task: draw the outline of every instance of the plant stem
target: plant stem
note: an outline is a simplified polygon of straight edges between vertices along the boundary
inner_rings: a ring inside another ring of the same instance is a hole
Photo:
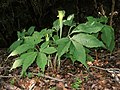
[[[58,57],[58,63],[57,70],[60,70],[60,57]]]
[[[57,58],[58,54],[56,53],[53,63],[54,67],[53,69],[56,70],[56,65],[57,67],[56,63],[57,65]]]
[[[62,36],[62,30],[63,24],[61,19],[60,22],[60,40]]]
[[[73,33],[70,33],[72,28],[76,25],[74,25],[70,27],[68,33],[68,35],[71,35]]]
[[[110,22],[109,21],[110,25],[111,27],[112,25],[112,21],[114,14],[115,2],[115,0],[112,0],[112,6],[111,11]]]

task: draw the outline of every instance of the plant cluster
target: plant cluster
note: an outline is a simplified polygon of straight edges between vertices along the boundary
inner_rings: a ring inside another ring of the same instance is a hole
[[[10,56],[9,54],[8,58],[12,56],[18,56],[12,66],[11,70],[18,67],[22,66],[22,70],[21,75],[25,75],[24,74],[28,68],[30,66],[35,62],[41,70],[43,73],[45,70],[45,66],[48,65],[48,67],[51,63],[53,67],[56,68],[60,69],[60,63],[61,57],[63,57],[70,58],[74,64],[75,61],[78,61],[82,63],[87,69],[88,67],[86,61],[86,60],[90,60],[93,58],[89,55],[91,47],[92,48],[103,48],[109,50],[111,53],[113,50],[115,45],[114,38],[114,31],[112,27],[106,24],[108,20],[108,18],[106,17],[95,18],[91,16],[87,17],[87,19],[86,23],[78,24],[74,22],[74,14],[68,16],[67,19],[63,19],[65,15],[65,11],[58,11],[58,19],[53,22],[53,27],[50,29],[45,28],[40,31],[34,31],[35,26],[31,26],[27,31],[25,30],[22,31],[24,32],[18,32],[18,40],[13,43],[9,48]],[[63,37],[63,27],[65,27],[65,26],[69,27],[68,33],[67,35]],[[51,59],[51,57],[54,57],[54,59]]]

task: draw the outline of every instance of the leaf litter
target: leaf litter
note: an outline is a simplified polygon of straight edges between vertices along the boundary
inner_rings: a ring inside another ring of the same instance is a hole
[[[35,74],[31,74],[30,78],[26,77],[21,78],[17,75],[20,75],[21,68],[16,69],[10,72],[11,71],[9,71],[13,61],[13,59],[8,60],[6,61],[7,54],[5,49],[1,48],[3,49],[0,49],[0,62],[1,60],[0,69],[0,90],[120,90],[120,58],[119,53],[120,55],[120,49],[119,49],[111,55],[105,52],[98,52],[98,59],[91,63],[92,62],[88,62],[88,64],[90,67],[89,71],[85,69],[81,63],[77,62],[75,62],[73,66],[72,61],[68,60],[61,60],[61,68],[59,72],[54,71],[50,68],[49,68],[45,71],[45,75],[39,77],[36,75],[39,70],[39,68],[35,65],[31,66],[28,71],[30,72],[30,71],[34,73]]]

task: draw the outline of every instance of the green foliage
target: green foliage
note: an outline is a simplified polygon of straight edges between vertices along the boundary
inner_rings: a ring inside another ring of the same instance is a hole
[[[13,69],[21,66],[23,62],[23,59],[19,58],[17,58],[13,64],[12,68],[11,66],[11,71]]]
[[[82,83],[82,82],[79,78],[75,78],[75,82],[72,84],[72,88],[77,89],[75,90],[79,90]]]
[[[38,67],[42,69],[43,72],[45,68],[45,66],[47,63],[47,58],[46,54],[42,53],[39,52],[38,54],[36,64],[37,62]]]
[[[63,21],[64,25],[71,26],[75,24],[73,20],[74,18],[74,14],[70,15],[66,18],[68,19]]]
[[[11,68],[11,70],[16,68],[22,66],[22,70],[21,75],[24,75],[29,66],[30,66],[34,63],[33,62],[37,61],[36,62],[38,66],[38,68],[39,66],[44,73],[44,70],[47,63],[48,58],[47,56],[56,52],[57,51],[56,48],[49,45],[49,41],[44,41],[41,45],[40,43],[44,40],[45,40],[46,34],[51,34],[50,30],[48,33],[47,30],[48,29],[44,29],[40,31],[42,32],[33,31],[34,28],[33,27],[29,27],[31,28],[27,30],[29,31],[23,32],[25,33],[24,35],[22,31],[21,36],[19,32],[18,40],[20,40],[20,42],[16,41],[10,46],[9,51],[10,52],[11,52],[9,56],[8,55],[8,59],[9,57],[19,55],[18,59],[17,57]]]
[[[26,71],[29,66],[31,66],[31,65],[34,61],[37,55],[37,52],[27,52],[29,53],[22,54],[20,58],[23,60],[22,66],[22,70],[21,75],[23,75]]]
[[[18,40],[13,43],[10,47],[9,49],[10,55],[7,57],[16,56],[17,54],[18,58],[17,57],[16,60],[11,68],[11,70],[16,68],[22,66],[22,70],[21,75],[24,75],[27,69],[35,62],[38,66],[43,72],[45,71],[45,67],[49,62],[49,60],[51,56],[55,56],[57,67],[60,67],[60,63],[61,57],[66,57],[71,59],[73,63],[76,61],[78,61],[82,63],[87,69],[88,67],[86,61],[87,60],[93,61],[93,58],[89,55],[90,51],[89,49],[92,48],[104,48],[110,51],[111,53],[113,50],[115,45],[114,38],[114,32],[113,28],[107,25],[106,26],[107,21],[107,17],[95,18],[91,16],[87,17],[87,22],[85,23],[79,24],[77,25],[74,21],[74,14],[68,16],[67,19],[64,20],[63,18],[65,14],[65,12],[63,11],[59,11],[59,15],[57,16],[60,18],[53,22],[53,26],[52,29],[46,29],[48,28],[42,29],[39,33],[38,31],[34,31],[34,27],[33,26],[28,29],[28,31],[24,30],[23,32],[18,32]],[[69,34],[65,37],[62,37],[63,28],[64,26],[68,26],[70,27],[68,33]],[[52,65],[55,66],[56,66],[56,65]]]
[[[74,34],[74,32],[78,32],[91,33],[96,33],[100,31],[101,31],[101,29],[105,26],[98,22],[89,22],[91,21],[84,23],[83,24],[79,24],[73,31]]]
[[[84,46],[89,47],[87,48],[100,47],[104,47],[105,48],[104,44],[102,42],[92,35],[83,33],[81,33],[76,35],[75,35],[71,38],[75,41],[78,42]]]
[[[10,84],[13,85],[16,83],[15,77],[14,79],[13,77],[10,81]]]
[[[18,40],[16,41],[10,46],[9,51],[10,52],[14,50],[19,46],[20,46],[20,44],[24,41],[22,40]]]
[[[84,49],[83,45],[80,44],[80,43],[73,40],[72,41],[72,46],[70,50],[70,52],[73,56],[75,59],[76,60],[80,62],[85,66],[87,67],[86,61],[86,57],[85,48]]]
[[[109,52],[112,52],[114,48],[115,44],[114,37],[115,39],[114,35],[114,31],[112,27],[110,26],[105,25],[101,32],[102,32],[101,38],[106,45],[107,49],[111,51]]]
[[[58,57],[61,57],[63,54],[68,52],[68,48],[70,47],[71,41],[70,42],[69,38],[63,38],[56,41],[57,46],[58,45],[57,49]]]
[[[19,46],[13,51],[12,52],[8,57],[17,55],[25,52],[29,49],[34,48],[32,45],[28,44],[23,44]]]

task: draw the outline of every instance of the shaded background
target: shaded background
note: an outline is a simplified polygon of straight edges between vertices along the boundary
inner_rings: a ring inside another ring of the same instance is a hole
[[[89,16],[99,17],[101,15],[97,13],[100,12],[101,14],[105,14],[108,18],[110,16],[112,4],[112,0],[0,0],[0,46],[1,48],[5,47],[9,47],[16,39],[17,41],[17,31],[20,31],[24,29],[25,27],[26,29],[29,28],[31,26],[36,26],[36,30],[40,30],[39,31],[43,28],[48,28],[52,27],[52,25],[53,21],[57,19],[57,11],[62,9],[66,11],[66,16],[67,16],[74,13],[75,15],[75,21],[80,23],[86,21],[86,17]],[[120,34],[119,35],[120,31],[120,12],[120,0],[116,0],[115,10],[117,13],[113,18],[113,26],[115,30],[117,41],[115,42],[119,42],[120,40],[118,39]],[[120,45],[116,45],[119,46],[120,46]]]

